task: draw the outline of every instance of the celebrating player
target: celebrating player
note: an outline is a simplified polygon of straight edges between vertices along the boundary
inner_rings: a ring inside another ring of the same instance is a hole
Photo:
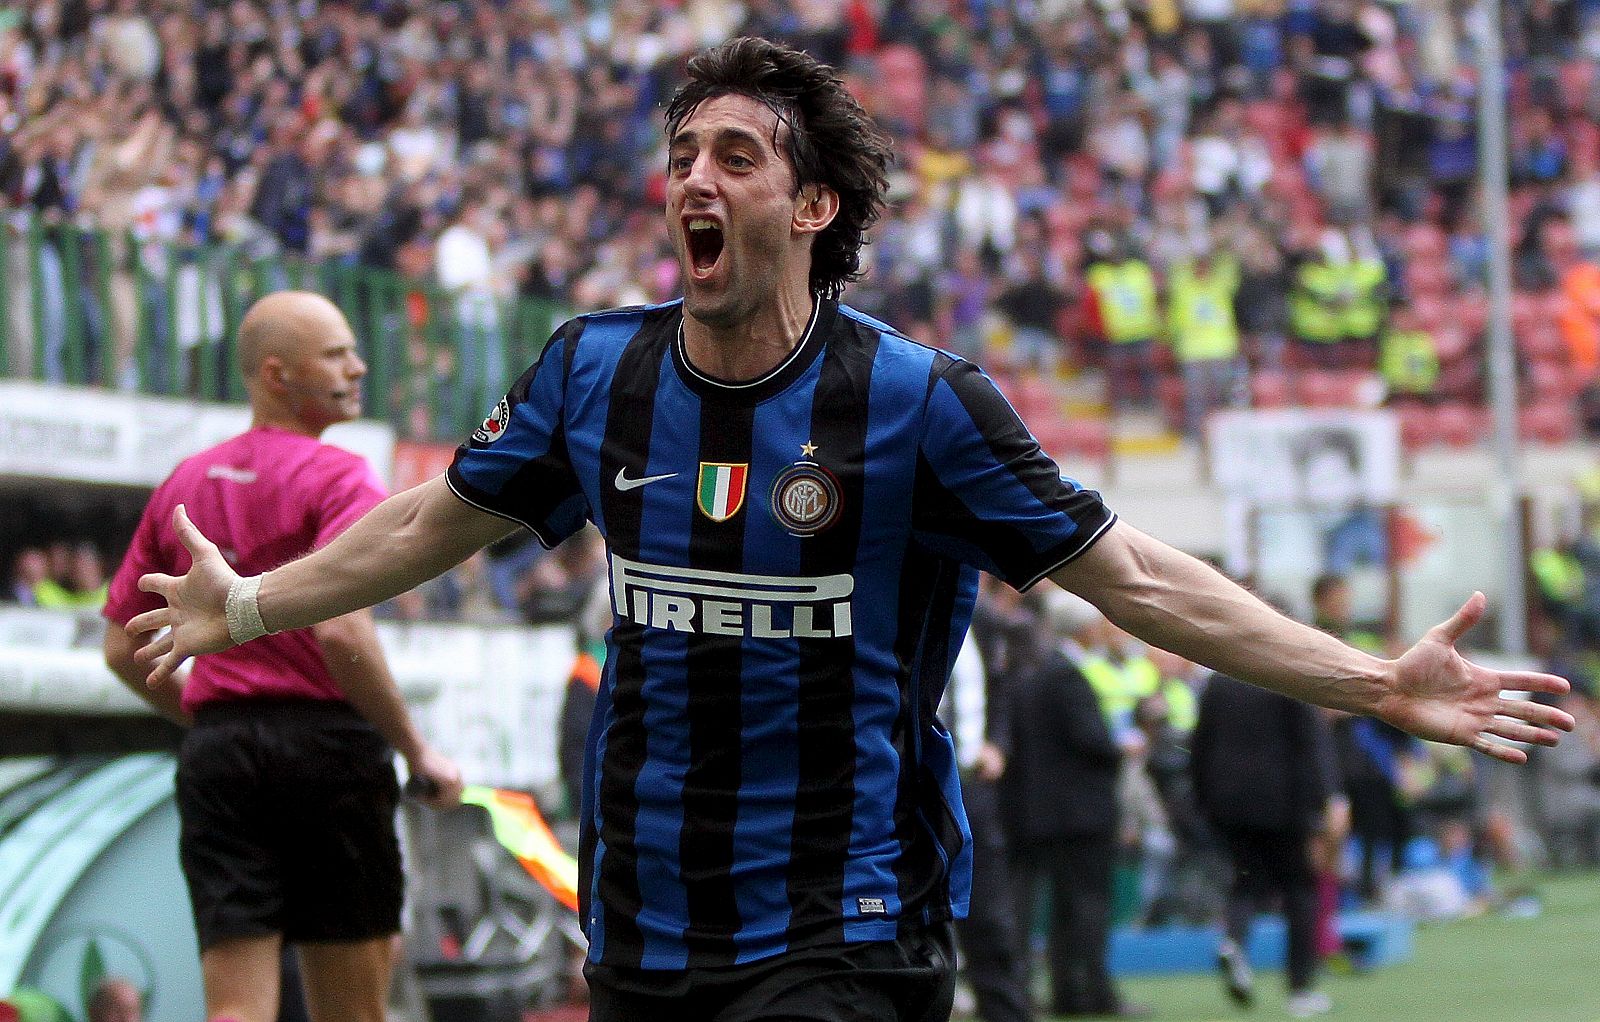
[[[569,321],[462,448],[445,476],[387,500],[322,550],[263,575],[239,576],[180,511],[175,521],[195,560],[186,576],[151,575],[141,583],[169,604],[130,622],[135,633],[173,627],[140,653],[160,686],[183,659],[363,608],[436,575],[519,524],[553,545],[593,520],[609,547],[614,622],[589,743],[580,859],[593,1018],[946,1019],[953,985],[949,920],[966,910],[970,850],[950,740],[933,713],[971,612],[979,569],[1023,589],[1049,576],[1145,640],[1232,675],[1313,702],[1378,716],[1412,732],[1518,762],[1525,754],[1488,736],[1551,745],[1571,718],[1543,704],[1502,700],[1501,689],[1564,691],[1559,677],[1486,671],[1460,658],[1452,645],[1484,610],[1480,595],[1395,662],[1378,659],[1283,617],[1199,562],[1118,521],[1096,494],[1063,477],[975,365],[924,346],[837,301],[883,202],[890,147],[831,69],[782,45],[743,37],[699,54],[666,113],[670,163],[665,217],[684,281],[682,301],[594,313]]]

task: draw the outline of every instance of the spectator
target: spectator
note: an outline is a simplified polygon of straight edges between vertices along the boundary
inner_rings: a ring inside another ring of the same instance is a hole
[[[1309,850],[1310,837],[1324,827],[1338,789],[1338,774],[1331,738],[1318,708],[1218,675],[1209,681],[1202,695],[1191,760],[1197,797],[1205,815],[1223,837],[1233,857],[1234,877],[1228,900],[1224,940],[1219,948],[1219,963],[1230,997],[1245,1007],[1254,1001],[1254,985],[1245,953],[1251,921],[1275,896],[1282,898],[1288,929],[1288,1011],[1296,1019],[1325,1014],[1332,1008],[1327,996],[1315,989],[1318,961],[1316,947],[1317,890]]]
[[[18,551],[14,559],[9,582],[9,594],[11,600],[22,606],[39,606],[39,587],[50,582],[48,559],[44,549],[30,545]]]
[[[1274,262],[1242,243],[1239,324],[1257,368],[1277,369],[1276,337],[1290,324],[1307,361],[1334,368],[1370,365],[1382,326],[1383,288],[1361,248],[1401,255],[1413,225],[1444,231],[1457,279],[1481,280],[1488,250],[1475,224],[1475,78],[1459,61],[1463,11],[1441,4],[1395,13],[1374,0],[1306,0],[1282,15],[1272,3],[1190,0],[1071,18],[1060,4],[988,5],[970,19],[882,4],[809,4],[796,15],[717,4],[664,5],[572,22],[554,0],[476,6],[467,18],[450,5],[416,5],[384,17],[332,4],[300,17],[264,0],[240,0],[191,20],[169,2],[50,6],[0,39],[0,192],[20,244],[7,248],[9,368],[44,379],[177,389],[200,381],[164,359],[171,341],[187,354],[220,335],[215,319],[182,315],[192,295],[228,294],[189,246],[223,246],[215,264],[282,256],[415,273],[431,261],[442,284],[474,294],[439,326],[421,305],[412,323],[449,348],[450,395],[417,424],[449,436],[505,382],[491,367],[504,338],[523,334],[497,305],[515,291],[565,304],[649,300],[672,291],[659,228],[635,214],[658,201],[664,179],[651,114],[683,54],[720,31],[782,32],[844,57],[896,138],[904,181],[920,194],[877,228],[883,253],[857,299],[924,339],[964,348],[996,332],[983,318],[1015,286],[1032,215],[1047,223],[1037,248],[1053,285],[1070,295],[1104,256],[1086,258],[1080,238],[1098,228],[1129,239],[1125,255],[1163,274],[1219,223],[1270,237],[1309,223],[1373,229],[1346,268],[1324,273],[1321,259],[1297,267],[1293,314],[1273,311]],[[1510,56],[1529,84],[1510,91],[1515,208],[1566,206],[1579,226],[1581,251],[1593,253],[1594,114],[1571,86],[1592,62],[1570,5],[1534,0],[1508,15]],[[1092,302],[1104,318],[1066,325],[1087,369],[1108,368],[1114,405],[1148,407],[1157,374],[1128,348],[1084,346],[1126,326],[1109,305]],[[1565,329],[1579,377],[1600,365],[1577,279]],[[345,310],[399,361],[405,339],[383,307]],[[354,304],[388,304],[388,278],[361,277]],[[466,196],[483,197],[488,222],[459,230]],[[940,278],[963,248],[977,250],[979,271]],[[72,244],[71,225],[104,228],[107,243]],[[283,287],[294,270],[267,266],[264,283]],[[935,310],[944,283],[959,285],[959,301]]]
[[[1184,389],[1184,431],[1191,436],[1199,439],[1206,415],[1217,406],[1241,404],[1244,368],[1241,356],[1240,333],[1234,312],[1239,283],[1238,261],[1229,253],[1219,253],[1209,244],[1170,270],[1167,294],[1168,339],[1182,374]]]
[[[505,362],[497,297],[501,284],[495,273],[490,240],[490,214],[483,196],[472,191],[463,196],[454,224],[440,235],[435,256],[437,279],[453,301],[461,354],[458,399],[461,409],[488,407],[488,396],[505,382]]]
[[[1086,278],[1096,311],[1107,359],[1108,403],[1113,407],[1147,407],[1154,400],[1155,386],[1154,346],[1161,327],[1160,310],[1155,274],[1148,262],[1138,257],[1127,239],[1112,243],[1107,259],[1089,268]]]
[[[118,976],[106,976],[96,985],[85,1008],[87,1022],[143,1022],[143,994],[128,979]]]
[[[1570,740],[1540,754],[1543,825],[1554,865],[1592,867],[1600,865],[1600,721],[1591,696],[1576,690],[1561,700],[1560,705],[1575,717],[1577,724]]]
[[[1409,306],[1396,304],[1380,343],[1378,368],[1388,388],[1390,401],[1413,400],[1427,402],[1436,396],[1440,370],[1440,360],[1435,342],[1431,334],[1420,328],[1419,318]]]
[[[1058,645],[1018,688],[1014,712],[1015,752],[1002,778],[1002,812],[1007,828],[1015,893],[1015,919],[1033,920],[1040,888],[1050,891],[1048,953],[1053,1015],[1142,1017],[1149,1009],[1121,1000],[1107,969],[1113,871],[1119,828],[1117,792],[1122,753],[1081,665],[1086,652],[1079,640],[1101,627],[1102,617],[1092,605],[1064,591],[1052,590],[1047,597],[1048,628]]]
[[[1059,326],[1067,297],[1047,276],[1042,253],[1034,246],[1026,246],[1015,252],[1017,269],[1012,283],[998,294],[994,302],[995,308],[1006,317],[1012,329],[1014,360],[1022,365],[1052,375],[1060,356]]]

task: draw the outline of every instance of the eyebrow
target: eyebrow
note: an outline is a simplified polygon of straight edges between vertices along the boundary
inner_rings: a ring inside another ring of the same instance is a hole
[[[760,135],[741,127],[726,127],[717,130],[714,139],[714,143],[725,144],[731,142],[742,142],[760,149],[764,140]],[[681,144],[699,144],[699,135],[694,130],[681,130],[673,135],[669,148],[675,148]]]

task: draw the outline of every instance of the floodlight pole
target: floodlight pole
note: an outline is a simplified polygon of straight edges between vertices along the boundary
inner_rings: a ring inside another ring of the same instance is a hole
[[[1478,146],[1482,215],[1488,250],[1488,380],[1494,426],[1493,439],[1499,472],[1490,482],[1490,506],[1502,544],[1506,585],[1497,608],[1500,649],[1507,654],[1526,654],[1527,647],[1524,575],[1526,560],[1523,544],[1520,507],[1522,493],[1517,412],[1517,383],[1511,311],[1512,295],[1509,213],[1504,60],[1500,0],[1477,0],[1469,20],[1475,38],[1479,81],[1477,93]]]

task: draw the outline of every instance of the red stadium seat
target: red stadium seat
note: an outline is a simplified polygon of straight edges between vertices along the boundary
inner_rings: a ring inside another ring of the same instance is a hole
[[[1295,388],[1299,403],[1309,407],[1358,407],[1370,405],[1375,394],[1371,389],[1374,375],[1367,370],[1307,370],[1300,375]]]
[[[1409,259],[1440,259],[1446,257],[1448,250],[1448,239],[1443,230],[1435,225],[1424,223],[1420,223],[1408,228],[1403,245],[1405,253]]]
[[[1569,443],[1577,437],[1579,430],[1578,415],[1571,402],[1542,401],[1519,410],[1519,431],[1525,441],[1554,445]]]
[[[1553,325],[1558,325],[1568,306],[1569,299],[1560,289],[1553,289],[1536,296],[1537,310],[1536,321]]]
[[[1531,293],[1519,292],[1513,295],[1511,302],[1511,319],[1514,332],[1521,334],[1541,319],[1541,309],[1538,297]]]
[[[1439,442],[1433,412],[1429,407],[1412,404],[1394,405],[1399,422],[1400,436],[1402,447],[1408,453],[1423,449]]]
[[[1476,336],[1485,328],[1488,317],[1488,299],[1482,291],[1475,288],[1463,291],[1449,299],[1448,306],[1450,319],[1459,326],[1470,336]]]
[[[1442,364],[1452,363],[1467,355],[1474,347],[1474,337],[1468,331],[1453,323],[1447,323],[1430,332],[1434,342],[1436,352]]]
[[[1554,324],[1536,322],[1528,325],[1515,335],[1516,347],[1521,355],[1533,360],[1564,361],[1567,357],[1567,348],[1559,330]]]
[[[1442,440],[1450,446],[1461,448],[1475,445],[1488,434],[1488,416],[1482,409],[1464,404],[1453,403],[1439,406],[1434,413],[1435,428]]]
[[[1418,320],[1418,326],[1423,330],[1436,333],[1449,319],[1450,306],[1444,297],[1432,294],[1413,294],[1409,296],[1407,304]]]
[[[1104,461],[1111,453],[1111,434],[1108,422],[1100,418],[1077,419],[1056,419],[1035,426],[1034,431],[1042,449],[1058,461],[1090,460]]]
[[[1562,364],[1549,360],[1533,360],[1527,364],[1527,375],[1536,403],[1551,402],[1563,402],[1569,399],[1573,392],[1571,388],[1572,376]]]
[[[1251,374],[1250,383],[1252,406],[1259,408],[1283,408],[1292,404],[1291,381],[1287,373],[1263,370]]]
[[[1557,88],[1562,106],[1569,111],[1582,111],[1587,107],[1590,87],[1594,77],[1595,64],[1587,58],[1570,58],[1561,65],[1557,78]]]
[[[1185,389],[1182,380],[1176,376],[1166,374],[1158,382],[1158,401],[1166,424],[1173,432],[1182,432],[1184,423],[1184,401]]]
[[[1418,296],[1442,296],[1448,294],[1454,286],[1453,274],[1446,260],[1436,258],[1413,259],[1405,268],[1405,284],[1406,294],[1414,298]]]

